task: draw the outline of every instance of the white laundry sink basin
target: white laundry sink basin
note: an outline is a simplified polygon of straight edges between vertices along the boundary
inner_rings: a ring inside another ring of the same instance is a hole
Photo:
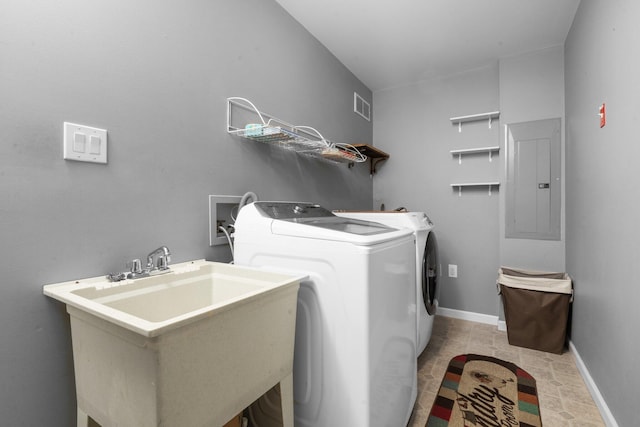
[[[44,294],[65,303],[70,316],[78,403],[78,426],[86,426],[88,415],[103,427],[129,425],[140,427],[222,425],[270,388],[279,383],[283,392],[283,411],[292,415],[292,373],[297,293],[300,280],[305,278],[232,265],[199,260],[172,265],[170,273],[131,280],[110,283],[104,276],[43,286]]]
[[[81,310],[145,336],[152,337],[218,312],[230,309],[235,305],[260,296],[286,285],[294,285],[297,279],[290,276],[227,264],[210,262],[201,260],[172,265],[170,272],[162,275],[111,282],[104,276],[44,286],[44,294]]]

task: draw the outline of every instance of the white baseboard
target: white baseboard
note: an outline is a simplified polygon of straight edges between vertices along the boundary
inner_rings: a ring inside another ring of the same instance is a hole
[[[497,325],[498,323],[498,317],[484,314],[465,311],[453,309],[438,307],[437,314],[442,316],[477,322],[486,324]]]
[[[618,427],[618,425],[603,397],[580,356],[572,341],[569,342],[569,347],[574,355],[576,360],[577,367],[584,380],[591,395],[598,408],[603,419],[607,427]]]
[[[588,370],[581,358],[577,350],[570,340],[569,347],[575,357],[577,367],[586,384],[589,391],[607,427],[619,427],[615,419]],[[499,331],[506,331],[506,322],[495,316],[441,307],[438,307],[437,314],[442,316],[477,322],[487,324],[496,325]]]

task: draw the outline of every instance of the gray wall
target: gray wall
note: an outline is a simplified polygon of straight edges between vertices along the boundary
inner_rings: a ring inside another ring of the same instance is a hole
[[[483,181],[505,181],[504,124],[559,117],[564,121],[564,93],[563,48],[559,46],[500,60],[497,64],[440,79],[421,82],[409,86],[378,91],[374,95],[375,104],[374,137],[375,145],[390,153],[392,157],[379,167],[380,171],[374,179],[374,209],[385,203],[387,209],[403,206],[413,210],[425,210],[436,224],[443,272],[440,303],[444,307],[490,315],[501,315],[495,289],[495,279],[500,265],[542,270],[565,271],[565,241],[545,241],[505,238],[504,215],[504,187],[489,198],[485,187],[474,190],[464,189],[462,197],[449,187],[450,182]],[[486,122],[464,124],[462,134],[450,122],[448,117],[485,112],[500,110],[500,118],[488,131]],[[462,165],[448,152],[453,149],[489,146],[500,145],[501,151],[489,165],[486,154],[463,157]],[[455,279],[446,277],[449,263],[458,265],[459,277]],[[561,226],[564,234],[564,215]]]
[[[554,118],[560,118],[564,130],[564,88],[563,47],[559,46],[500,60],[500,104],[502,129],[500,133],[501,149],[505,150],[505,138],[504,125],[515,123]],[[500,261],[502,265],[535,270],[565,272],[564,203],[561,203],[561,240],[556,241],[525,239],[505,238],[505,200],[506,188],[500,194]],[[506,183],[506,154],[501,168],[501,182]],[[561,161],[561,177],[562,195],[564,195],[564,166]],[[561,143],[562,159],[564,159],[564,139]]]
[[[639,52],[640,28],[637,21],[640,14],[640,3],[634,0],[621,0],[610,2],[582,0],[565,45],[567,185],[566,212],[567,269],[574,281],[576,295],[573,310],[572,340],[595,382],[620,426],[637,425],[637,388],[640,383],[640,376],[635,369],[640,348],[637,327],[640,323],[638,304],[640,297],[638,258],[640,243],[637,227],[640,216],[640,170],[636,161],[640,155],[637,126],[640,121],[640,56]],[[598,108],[604,101],[608,111],[607,126],[599,128]]]
[[[414,211],[425,211],[435,223],[443,272],[440,282],[440,305],[448,308],[497,316],[498,306],[495,284],[499,264],[498,231],[498,192],[494,187],[492,196],[488,196],[488,188],[464,189],[460,198],[457,190],[450,187],[450,183],[476,181],[497,181],[499,177],[500,155],[494,152],[493,162],[489,163],[487,154],[463,156],[462,165],[449,151],[456,149],[495,146],[499,144],[500,121],[494,121],[490,130],[486,121],[464,124],[462,133],[449,121],[451,117],[499,110],[498,63],[486,67],[440,79],[425,81],[408,86],[374,92],[374,144],[391,155],[390,159],[378,166],[379,172],[374,178],[374,208],[378,209],[383,202],[388,210],[401,206]],[[458,278],[447,278],[447,264],[458,264]]]
[[[164,244],[172,250],[174,262],[202,258],[225,261],[231,258],[227,247],[208,247],[208,195],[255,192],[263,199],[300,199],[318,202],[330,208],[368,208],[373,197],[368,165],[347,166],[321,162],[231,137],[225,133],[225,99],[229,96],[247,96],[263,110],[291,123],[313,125],[330,139],[345,142],[372,142],[372,125],[352,112],[353,90],[371,100],[371,92],[273,1],[256,0],[120,1],[37,1],[4,0],[0,6],[0,246],[2,284],[0,288],[0,425],[66,427],[75,424],[75,397],[68,321],[62,305],[41,295],[44,284],[99,275],[123,269],[126,261]],[[62,123],[66,121],[104,128],[109,131],[109,163],[105,166],[62,160]]]

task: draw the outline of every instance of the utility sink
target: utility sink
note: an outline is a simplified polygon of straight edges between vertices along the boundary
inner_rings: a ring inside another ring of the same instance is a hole
[[[117,282],[98,277],[43,286],[44,294],[66,304],[70,316],[78,409],[78,427],[87,426],[89,416],[102,426],[169,427],[221,426],[276,384],[280,384],[285,426],[293,426],[293,402],[292,375],[297,293],[302,276],[287,275],[251,268],[200,260],[171,265],[170,272],[160,275]]]

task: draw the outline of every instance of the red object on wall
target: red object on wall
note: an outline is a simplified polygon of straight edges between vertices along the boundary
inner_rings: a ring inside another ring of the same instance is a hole
[[[600,128],[603,128],[606,124],[606,114],[605,103],[604,103],[600,106],[599,110],[600,122]]]

